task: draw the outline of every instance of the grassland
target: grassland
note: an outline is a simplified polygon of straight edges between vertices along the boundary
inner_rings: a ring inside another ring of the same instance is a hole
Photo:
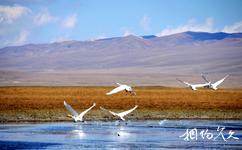
[[[130,109],[135,105],[139,105],[138,109],[128,116],[127,119],[134,119],[138,120],[149,119],[185,119],[189,118],[194,119],[242,119],[242,89],[220,89],[216,91],[206,89],[202,89],[197,91],[193,91],[189,89],[156,87],[135,87],[137,95],[136,96],[132,96],[124,92],[110,96],[106,96],[105,93],[114,87],[0,87],[0,121],[5,122],[14,121],[18,122],[25,121],[65,121],[70,119],[66,117],[68,113],[63,104],[64,99],[78,111],[81,111],[91,106],[94,101],[98,105],[84,117],[87,120],[110,120],[115,118],[99,109],[100,106],[116,111],[120,111]]]

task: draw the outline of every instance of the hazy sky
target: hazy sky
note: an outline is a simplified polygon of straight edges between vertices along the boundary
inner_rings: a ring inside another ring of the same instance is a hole
[[[46,43],[69,40],[91,40],[109,37],[125,36],[130,34],[139,35],[154,35],[161,36],[191,30],[189,31],[224,32],[242,32],[242,0],[0,0],[0,47],[15,45],[20,45],[28,43]]]

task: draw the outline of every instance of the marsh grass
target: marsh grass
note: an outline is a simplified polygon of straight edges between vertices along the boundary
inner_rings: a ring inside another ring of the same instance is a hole
[[[189,89],[157,87],[137,87],[135,88],[137,95],[133,96],[125,92],[122,92],[111,96],[107,96],[104,94],[115,87],[0,87],[0,122],[9,121],[19,121],[24,120],[35,121],[54,121],[69,120],[66,116],[68,113],[62,104],[65,99],[72,107],[78,111],[81,111],[91,106],[94,101],[98,105],[89,113],[85,116],[87,120],[106,120],[115,119],[115,118],[99,110],[100,106],[116,111],[120,111],[130,109],[135,105],[139,105],[138,109],[128,116],[129,119],[143,119],[182,118],[180,119],[189,118],[212,119],[242,119],[242,89],[220,89],[216,91],[205,89],[201,89],[197,91],[193,91]]]

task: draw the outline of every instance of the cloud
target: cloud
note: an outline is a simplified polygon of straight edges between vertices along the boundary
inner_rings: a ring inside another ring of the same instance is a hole
[[[21,31],[15,42],[15,44],[22,45],[20,44],[25,44],[27,41],[29,34],[29,32],[27,31]]]
[[[141,26],[143,30],[148,31],[150,28],[150,18],[148,16],[144,15],[141,19],[140,22],[140,26]]]
[[[20,32],[15,38],[11,40],[7,40],[3,42],[3,46],[14,46],[26,44],[28,40],[28,38],[30,34],[28,31],[24,30]]]
[[[31,12],[31,10],[29,8],[17,5],[10,7],[12,6],[4,6],[0,5],[0,23],[11,23],[22,16],[27,14]]]
[[[126,27],[121,27],[120,30],[124,37],[127,36],[132,35],[136,35],[132,32],[131,32],[130,28]]]
[[[57,21],[57,17],[51,16],[48,11],[49,10],[45,9],[43,10],[37,14],[34,18],[34,23],[37,25],[41,25],[56,21]]]
[[[163,29],[159,34],[158,32],[157,36],[162,36],[174,34],[188,31],[203,32],[213,32],[217,31],[213,28],[213,18],[209,17],[208,17],[205,22],[206,23],[201,24],[197,24],[195,19],[190,19],[186,24],[178,26],[179,27],[173,28],[169,28]]]
[[[75,26],[77,23],[77,15],[75,14],[72,15],[67,17],[63,20],[62,25],[64,28],[71,28],[75,27]]]
[[[240,22],[237,22],[231,25],[225,26],[222,31],[225,32],[229,33],[233,33],[242,32],[242,21],[238,21]]]
[[[126,36],[133,35],[135,34],[128,30],[125,30],[123,34],[124,38]]]

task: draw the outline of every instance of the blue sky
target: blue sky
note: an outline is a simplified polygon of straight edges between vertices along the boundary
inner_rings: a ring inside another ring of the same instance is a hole
[[[0,5],[0,47],[16,45],[21,45],[29,43],[46,43],[70,40],[93,40],[101,38],[124,36],[131,35],[154,35],[161,36],[187,31],[221,32],[220,31],[232,33],[235,32],[242,32],[242,0],[118,0],[32,0],[1,0]]]

